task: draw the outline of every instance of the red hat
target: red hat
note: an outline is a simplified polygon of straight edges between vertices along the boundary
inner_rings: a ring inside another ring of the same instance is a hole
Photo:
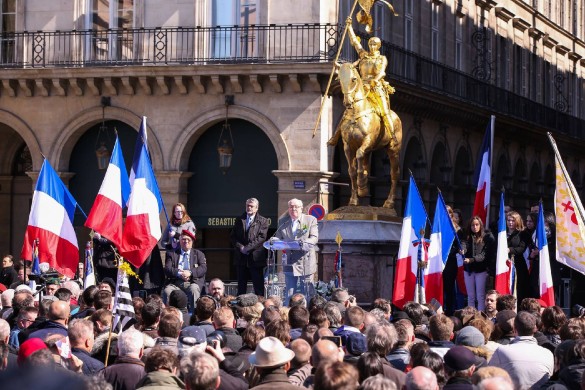
[[[7,288],[4,284],[0,283],[0,293],[1,293],[7,290]]]
[[[185,236],[190,237],[194,242],[196,239],[195,233],[191,231],[188,229],[183,229],[181,233],[181,236]]]
[[[47,348],[46,344],[39,338],[31,338],[26,341],[21,345],[18,353],[17,362],[20,367],[27,358],[35,352],[39,350]]]

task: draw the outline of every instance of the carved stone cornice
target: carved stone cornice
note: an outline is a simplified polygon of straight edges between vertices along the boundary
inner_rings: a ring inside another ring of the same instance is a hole
[[[563,45],[556,45],[555,48],[556,52],[564,56],[565,55],[570,52],[570,49],[567,47]]]
[[[133,95],[139,94],[150,95],[188,94],[261,93],[282,93],[285,89],[296,93],[305,92],[322,92],[322,83],[328,76],[331,70],[331,63],[307,64],[287,64],[255,65],[245,64],[230,66],[211,65],[195,66],[112,67],[108,68],[92,67],[76,69],[61,68],[27,69],[0,69],[0,97],[68,96]]]
[[[511,11],[509,10],[504,7],[495,7],[495,13],[497,17],[505,22],[509,22],[516,15]]]
[[[513,24],[514,28],[515,28],[522,32],[526,31],[530,26],[530,23],[523,19],[519,17],[514,17],[513,20]]]
[[[490,10],[498,4],[493,0],[475,0],[476,5],[488,11]]]

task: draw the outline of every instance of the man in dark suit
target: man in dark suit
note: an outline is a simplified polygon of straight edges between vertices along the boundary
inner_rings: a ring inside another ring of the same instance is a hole
[[[231,233],[231,240],[232,244],[235,248],[235,254],[234,256],[237,269],[238,283],[238,295],[245,294],[247,289],[247,281],[251,278],[254,288],[254,294],[264,296],[263,270],[267,262],[267,252],[263,245],[266,240],[269,224],[268,219],[258,214],[259,202],[256,198],[251,198],[246,201],[246,212],[237,218]]]
[[[169,284],[163,289],[163,301],[167,304],[171,292],[178,289],[183,290],[189,298],[189,305],[192,310],[195,306],[195,301],[199,298],[204,284],[207,268],[205,255],[200,251],[192,248],[195,238],[195,234],[187,229],[181,233],[180,244],[180,248],[174,251],[168,251],[166,255],[165,272]]]
[[[298,241],[300,248],[299,250],[286,250],[286,262],[283,258],[283,270],[285,277],[286,288],[285,297],[287,299],[291,297],[294,293],[300,292],[307,296],[312,293],[313,283],[313,276],[317,271],[317,260],[316,253],[318,238],[318,227],[316,218],[302,213],[303,205],[302,201],[298,199],[291,199],[288,203],[288,216],[283,219],[274,237],[286,241]]]

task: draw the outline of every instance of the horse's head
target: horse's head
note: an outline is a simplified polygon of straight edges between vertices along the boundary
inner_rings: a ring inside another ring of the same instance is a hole
[[[344,63],[339,66],[338,74],[338,78],[340,82],[341,88],[344,95],[344,104],[347,108],[351,108],[355,100],[363,98],[363,88],[361,79],[359,74],[355,68],[351,63]]]

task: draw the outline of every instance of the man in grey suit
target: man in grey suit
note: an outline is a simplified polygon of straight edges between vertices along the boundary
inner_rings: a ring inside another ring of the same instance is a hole
[[[288,203],[288,216],[283,220],[274,236],[275,237],[284,241],[297,241],[300,245],[300,250],[286,250],[286,263],[283,259],[283,268],[286,286],[285,299],[289,298],[295,293],[299,292],[306,295],[311,293],[313,286],[313,276],[317,271],[317,259],[315,251],[318,240],[318,227],[316,218],[302,213],[303,205],[302,201],[298,199],[291,199]]]

